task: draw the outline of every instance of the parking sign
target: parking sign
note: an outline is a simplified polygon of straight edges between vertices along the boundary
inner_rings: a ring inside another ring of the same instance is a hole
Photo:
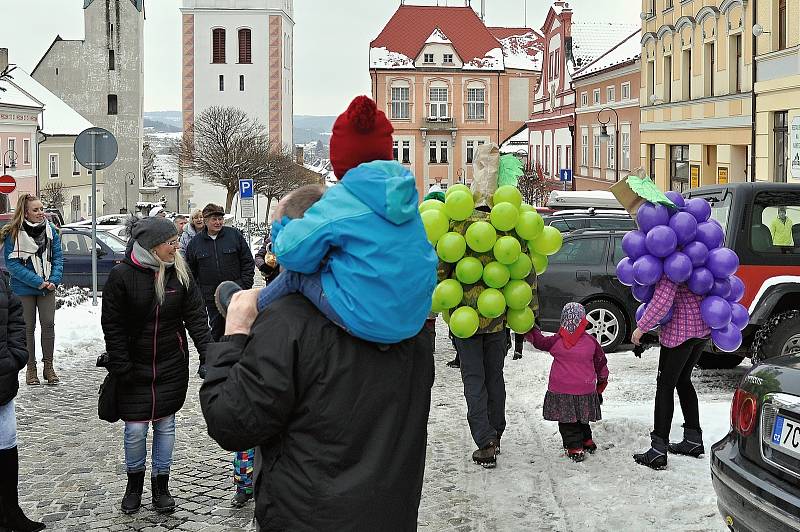
[[[560,181],[564,182],[571,181],[572,179],[572,170],[567,168],[563,169],[559,169],[559,175]]]
[[[253,180],[251,179],[239,179],[239,191],[241,199],[252,198],[254,197]]]

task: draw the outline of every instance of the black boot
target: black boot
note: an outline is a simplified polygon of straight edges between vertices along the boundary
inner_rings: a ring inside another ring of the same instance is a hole
[[[632,455],[637,464],[648,466],[649,467],[655,470],[661,470],[666,469],[667,463],[667,441],[664,439],[655,435],[651,435],[651,448],[646,452]]]
[[[238,490],[234,496],[231,501],[231,505],[235,508],[241,508],[245,506],[249,500],[253,498],[253,492],[239,491]]]
[[[159,513],[168,513],[175,510],[175,502],[169,491],[168,483],[169,481],[169,474],[163,474],[156,477],[151,477],[152,497],[152,501],[153,509]]]
[[[684,426],[684,437],[682,441],[675,444],[671,443],[667,446],[670,453],[690,456],[698,458],[704,455],[705,452],[702,437],[702,431],[699,429],[692,429]]]
[[[241,287],[233,281],[223,281],[217,288],[215,292],[215,304],[222,317],[225,318],[227,314],[228,307],[235,293],[241,291]]]
[[[4,472],[0,476],[0,515],[2,515],[2,526],[14,532],[36,532],[46,529],[45,524],[28,519],[18,504],[18,478],[19,464],[17,447],[0,450],[0,471]]]
[[[129,472],[127,475],[128,479],[125,494],[122,500],[121,507],[122,512],[126,514],[132,514],[136,512],[140,509],[144,483],[145,471],[141,471],[137,472]]]
[[[498,453],[498,444],[497,440],[490,440],[490,442],[485,446],[475,451],[472,456],[473,461],[477,464],[485,468],[492,468],[496,467],[496,457]]]

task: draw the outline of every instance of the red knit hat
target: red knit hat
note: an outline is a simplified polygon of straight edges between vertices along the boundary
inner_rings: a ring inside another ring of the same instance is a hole
[[[339,116],[334,124],[332,136],[330,143],[330,158],[336,177],[340,179],[351,169],[363,163],[378,160],[393,160],[393,128],[383,111],[379,110],[375,102],[367,96],[358,96],[350,104],[347,110]]]

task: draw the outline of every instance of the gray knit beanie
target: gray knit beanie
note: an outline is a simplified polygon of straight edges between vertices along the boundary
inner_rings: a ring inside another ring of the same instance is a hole
[[[174,237],[178,234],[177,226],[170,220],[160,217],[151,217],[140,219],[132,217],[128,220],[130,236],[146,250],[150,250]]]

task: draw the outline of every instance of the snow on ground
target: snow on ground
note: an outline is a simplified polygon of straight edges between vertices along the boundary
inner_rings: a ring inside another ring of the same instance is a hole
[[[97,356],[106,350],[100,321],[101,309],[101,299],[98,297],[98,305],[93,308],[90,296],[90,300],[74,307],[63,307],[56,312],[55,325],[55,334],[56,338],[54,359],[56,368],[79,367],[84,366],[86,360],[96,360]],[[41,360],[41,348],[37,328],[37,359]]]

